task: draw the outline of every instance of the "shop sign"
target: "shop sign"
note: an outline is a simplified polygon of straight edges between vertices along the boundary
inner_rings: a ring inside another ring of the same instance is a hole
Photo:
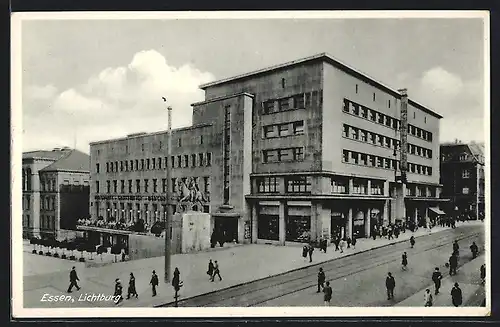
[[[130,195],[96,195],[94,200],[105,200],[126,201],[147,201],[154,202],[152,201],[161,202],[165,202],[166,200],[166,196],[160,196],[154,195],[150,196]]]

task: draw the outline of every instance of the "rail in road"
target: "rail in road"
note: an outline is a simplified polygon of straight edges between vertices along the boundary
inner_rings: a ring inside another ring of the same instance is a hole
[[[339,258],[317,265],[275,276],[270,277],[238,286],[229,288],[179,301],[178,305],[188,307],[210,307],[214,306],[221,307],[227,306],[236,307],[242,307],[255,306],[277,298],[317,286],[317,274],[318,266],[322,267],[330,281],[339,279],[384,265],[401,259],[401,253],[406,250],[409,255],[413,255],[429,251],[448,247],[451,253],[451,245],[454,240],[465,241],[482,236],[482,232],[477,229],[467,230],[461,234],[457,235],[458,229],[441,232],[418,238],[414,249],[410,249],[408,241],[397,243],[376,249],[364,252],[347,257]],[[166,307],[173,306],[173,302],[162,305]],[[468,246],[460,252],[468,251]],[[424,239],[426,242],[417,242]]]

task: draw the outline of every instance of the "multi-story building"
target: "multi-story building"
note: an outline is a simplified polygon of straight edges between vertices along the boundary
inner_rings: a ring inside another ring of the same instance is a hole
[[[51,151],[36,151],[23,153],[23,237],[28,238],[33,236],[50,237],[58,237],[67,230],[76,230],[76,219],[88,217],[89,187],[89,156],[77,150],[72,150],[68,148],[56,148]]]
[[[466,144],[456,141],[456,142],[442,144],[440,148],[441,154],[441,182],[443,185],[443,196],[450,199],[449,205],[447,209],[452,215],[464,215],[473,219],[484,217],[485,203],[484,144],[480,143],[474,143]]]
[[[132,219],[139,214],[151,222],[163,215],[165,160],[171,160],[173,187],[183,186],[183,193],[170,199],[172,206],[191,189],[198,193],[205,210],[212,215],[212,228],[222,230],[240,242],[273,242],[281,244],[303,240],[306,235],[315,240],[321,237],[329,239],[332,235],[368,237],[374,225],[388,224],[398,219],[425,220],[433,211],[440,214],[439,151],[439,114],[412,100],[408,101],[408,182],[403,188],[405,200],[400,214],[396,207],[396,171],[399,167],[400,139],[400,94],[324,53],[258,71],[202,85],[205,95],[205,101],[193,104],[193,127],[173,131],[171,158],[165,158],[167,137],[165,132],[130,136],[125,138],[91,143],[92,217],[109,217],[114,213]],[[162,184],[162,189],[150,187]],[[207,168],[208,153],[211,165]]]

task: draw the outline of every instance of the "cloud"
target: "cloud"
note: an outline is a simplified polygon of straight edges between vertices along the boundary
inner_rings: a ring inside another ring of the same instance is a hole
[[[78,137],[77,147],[85,151],[89,150],[88,142],[124,136],[127,134],[142,131],[151,132],[166,129],[167,113],[161,97],[167,97],[169,105],[173,107],[173,128],[191,125],[192,116],[191,104],[204,99],[204,92],[197,87],[201,84],[214,80],[213,74],[202,71],[191,65],[187,64],[176,67],[169,64],[164,56],[155,50],[137,52],[128,65],[119,67],[109,67],[89,77],[84,85],[72,85],[60,93],[54,85],[26,87],[23,91],[23,128],[24,132],[23,145],[24,150],[74,144],[75,130]]]

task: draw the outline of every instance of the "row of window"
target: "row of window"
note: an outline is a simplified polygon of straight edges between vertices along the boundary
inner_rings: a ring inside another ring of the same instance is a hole
[[[318,91],[311,91],[313,92],[302,93],[279,99],[271,99],[267,100],[262,103],[263,114],[268,114],[285,111],[297,109],[304,109],[310,107],[312,103],[317,103],[318,99],[321,101],[322,92]]]
[[[23,169],[22,172],[22,187],[23,191],[31,191],[32,189],[32,172],[30,168],[26,169]]]
[[[400,169],[400,161],[393,159],[380,156],[363,153],[347,150],[343,150],[342,155],[342,162],[347,163],[365,166],[381,168],[386,169]],[[412,173],[420,174],[425,175],[432,175],[432,167],[427,166],[413,163],[408,163],[408,171]]]
[[[125,194],[158,193],[166,193],[166,177],[161,180],[161,192],[159,190],[158,179],[152,179],[151,185],[149,179],[136,179],[134,184],[134,180],[106,180],[106,193]],[[171,178],[171,192],[177,193],[178,189],[178,185],[179,179],[175,178]],[[205,176],[207,177],[203,177],[204,183],[204,192],[207,193],[210,191],[210,176]],[[96,181],[96,193],[100,193],[100,185],[99,181]],[[198,177],[194,177],[194,184],[198,186]],[[185,184],[186,178],[181,178],[182,183]]]
[[[55,210],[55,196],[47,196],[45,197],[41,197],[40,200],[40,205],[42,210]]]
[[[304,161],[304,147],[294,147],[292,148],[270,149],[262,150],[263,156],[263,163],[277,163],[281,162]]]
[[[49,216],[41,215],[40,218],[40,224],[42,229],[55,229],[55,217],[53,216]]]
[[[436,197],[436,188],[434,187],[427,188],[426,186],[417,186],[407,185],[406,190],[406,195],[408,196],[429,197]]]
[[[358,141],[365,142],[375,145],[389,148],[394,149],[398,149],[400,146],[400,141],[396,139],[362,129],[345,124],[343,126],[343,136],[347,138],[353,139]],[[411,144],[407,144],[407,149],[410,154],[432,159],[432,150],[419,146]]]
[[[349,190],[349,178],[331,178],[331,193],[344,194],[367,194],[368,186],[368,181],[364,181],[355,179],[353,180],[352,189],[353,190]],[[369,195],[383,195],[384,191],[384,182],[372,180],[370,182]]]
[[[126,172],[150,170],[157,170],[166,169],[167,163],[167,157],[162,158],[158,157],[159,158],[153,158],[129,160],[110,162],[106,162],[106,173],[115,172]],[[202,153],[187,155],[170,156],[171,164],[171,168],[205,167],[210,167],[212,163],[212,153],[208,152],[209,153]],[[100,164],[96,162],[96,173],[100,173]]]
[[[263,138],[271,138],[288,136],[293,135],[300,135],[304,134],[304,121],[294,121],[296,122],[277,124],[263,126]]]
[[[372,109],[368,108],[357,103],[344,98],[343,103],[343,111],[350,114],[366,119],[379,124],[396,130],[400,130],[401,126],[401,121],[397,119]],[[408,124],[408,133],[413,136],[423,139],[427,141],[432,142],[432,133],[420,128],[410,124]]]
[[[22,209],[25,210],[30,210],[30,198],[28,195],[27,197],[23,197],[22,205]]]
[[[311,193],[311,176],[290,176],[284,178],[285,184],[285,193]],[[280,179],[276,177],[260,177],[256,179],[257,191],[259,193],[280,193]]]

